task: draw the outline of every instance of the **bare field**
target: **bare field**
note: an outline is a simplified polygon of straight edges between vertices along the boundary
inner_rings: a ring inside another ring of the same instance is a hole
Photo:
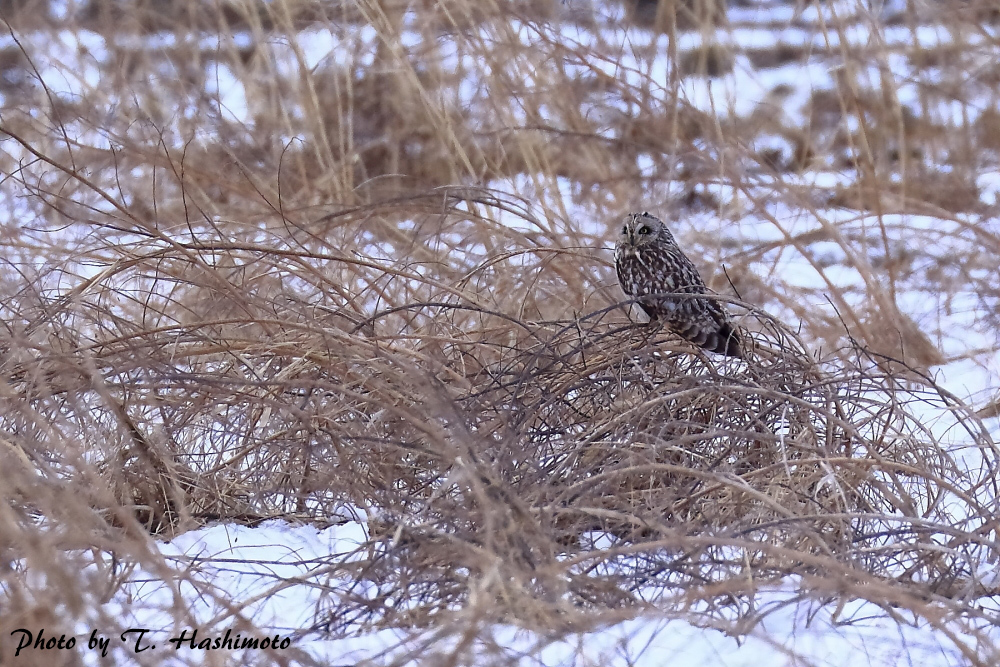
[[[22,627],[114,635],[139,624],[173,636],[182,628],[291,636],[292,648],[221,653],[112,650],[114,664],[338,664],[337,642],[384,634],[350,664],[598,664],[579,642],[553,658],[548,647],[638,620],[677,621],[738,637],[776,637],[768,623],[790,609],[830,615],[831,632],[875,618],[897,634],[919,629],[945,655],[864,647],[874,664],[998,664],[997,460],[1000,297],[1000,15],[986,1],[746,3],[378,1],[0,2],[0,432],[0,664],[97,664],[82,651],[14,656],[10,633]],[[620,216],[630,209],[660,214],[754,343],[746,361],[716,358],[645,322],[617,286],[611,249]],[[188,549],[215,526],[251,542],[276,521],[332,533],[329,551],[312,554],[287,533],[296,570],[266,551],[267,585],[238,583],[248,560]],[[266,618],[263,605],[279,602],[304,620]]]

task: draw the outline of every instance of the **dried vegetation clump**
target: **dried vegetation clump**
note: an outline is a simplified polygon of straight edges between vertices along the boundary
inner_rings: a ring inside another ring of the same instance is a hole
[[[981,363],[997,350],[996,204],[982,196],[984,171],[997,162],[991,114],[944,115],[944,102],[990,109],[991,42],[973,37],[939,48],[848,40],[851,27],[882,29],[870,12],[832,18],[817,28],[839,66],[828,87],[808,91],[795,113],[776,113],[799,92],[780,84],[749,112],[695,105],[690,87],[752,63],[763,70],[817,57],[800,48],[744,49],[714,36],[742,25],[718,3],[628,3],[621,15],[634,40],[618,43],[589,28],[613,21],[610,6],[583,12],[577,3],[155,3],[89,3],[68,14],[11,12],[9,40],[0,48],[0,177],[3,181],[0,292],[0,551],[6,563],[0,633],[38,623],[122,624],[108,603],[131,593],[133,567],[159,581],[195,583],[196,569],[180,572],[157,551],[155,542],[213,522],[256,524],[272,517],[327,525],[364,516],[369,541],[354,554],[331,556],[312,584],[322,591],[313,629],[344,635],[386,625],[471,633],[500,620],[556,633],[653,611],[745,634],[759,621],[758,593],[793,581],[804,598],[835,603],[861,599],[978,637],[971,664],[990,664],[992,620],[980,610],[997,588],[986,572],[997,564],[996,446],[973,408],[935,384],[929,371],[944,362]],[[630,315],[611,268],[609,222],[627,207],[659,210],[755,343],[747,360],[717,359]],[[937,319],[916,321],[906,294],[938,305]],[[901,55],[914,67],[913,81],[898,79],[884,64]],[[178,624],[191,621],[182,595],[166,611]],[[965,12],[947,18],[963,30],[988,20]],[[976,314],[958,334],[944,322],[963,311]],[[692,26],[704,39],[693,51],[678,47]],[[913,11],[890,25],[940,20]],[[896,94],[917,80],[915,100]],[[217,46],[195,36],[215,30]]]

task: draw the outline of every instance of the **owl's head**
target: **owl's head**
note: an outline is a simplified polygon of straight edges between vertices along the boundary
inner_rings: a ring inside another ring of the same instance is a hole
[[[673,236],[662,221],[649,213],[643,212],[639,213],[630,213],[625,216],[619,231],[618,244],[639,249],[647,244],[657,242],[674,242]]]

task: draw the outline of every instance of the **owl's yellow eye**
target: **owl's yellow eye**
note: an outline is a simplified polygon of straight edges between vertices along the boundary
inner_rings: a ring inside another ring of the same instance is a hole
[[[640,226],[637,231],[641,235],[645,235],[650,233],[650,228],[646,226]]]

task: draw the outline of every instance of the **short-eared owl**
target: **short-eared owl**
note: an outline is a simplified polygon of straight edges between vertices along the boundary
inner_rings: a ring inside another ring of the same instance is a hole
[[[616,271],[621,286],[626,295],[635,298],[651,320],[661,320],[676,334],[708,350],[742,359],[741,339],[728,314],[717,300],[709,296],[706,287],[695,266],[680,249],[664,223],[653,215],[644,212],[628,214],[623,221],[615,250]],[[670,297],[670,294],[703,294],[703,297]]]

